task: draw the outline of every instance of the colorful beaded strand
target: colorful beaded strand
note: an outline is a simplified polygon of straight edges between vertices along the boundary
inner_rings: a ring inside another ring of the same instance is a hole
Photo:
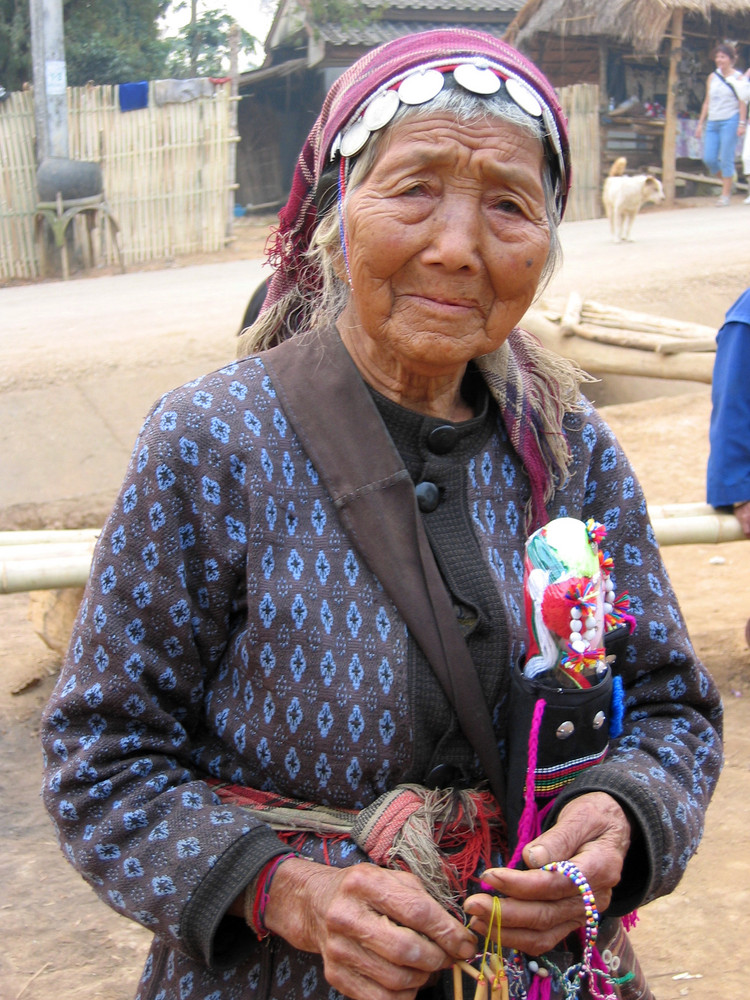
[[[580,869],[570,861],[559,861],[544,865],[541,870],[560,873],[572,881],[581,895],[584,905],[585,917],[583,953],[581,962],[571,967],[562,974],[563,987],[566,996],[577,997],[583,977],[588,978],[590,991],[595,1000],[614,1000],[615,993],[602,993],[597,986],[596,979],[605,975],[596,967],[593,957],[593,950],[597,939],[599,927],[599,915],[593,891]]]

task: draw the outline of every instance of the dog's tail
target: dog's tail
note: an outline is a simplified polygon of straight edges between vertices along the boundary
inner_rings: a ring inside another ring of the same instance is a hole
[[[614,160],[609,172],[609,176],[621,176],[625,174],[627,163],[626,157],[620,156]]]

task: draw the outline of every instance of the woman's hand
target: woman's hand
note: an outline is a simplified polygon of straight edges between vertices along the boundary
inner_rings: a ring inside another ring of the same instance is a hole
[[[290,859],[278,868],[264,913],[266,928],[286,939],[295,949],[322,954],[327,981],[351,1000],[410,1000],[435,971],[449,967],[456,959],[470,959],[477,953],[476,936],[429,896],[412,874],[382,869],[366,863],[343,869],[331,868],[302,859]]]
[[[502,945],[537,955],[549,950],[577,928],[585,924],[584,906],[580,893],[568,878],[556,872],[544,872],[537,870],[549,862],[569,860],[580,869],[593,891],[600,913],[609,905],[613,888],[619,881],[625,856],[630,843],[631,831],[627,816],[617,801],[606,793],[596,792],[583,795],[567,803],[561,811],[557,824],[524,848],[523,857],[530,870],[522,871],[504,868],[488,870],[482,877],[502,898]],[[492,907],[492,895],[476,894],[466,900],[464,910],[473,917],[469,927],[480,935],[486,934]]]

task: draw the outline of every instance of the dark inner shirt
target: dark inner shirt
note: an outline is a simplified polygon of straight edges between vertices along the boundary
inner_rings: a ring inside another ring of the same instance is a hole
[[[474,409],[474,418],[457,423],[423,415],[398,405],[369,388],[394,443],[414,483],[427,537],[443,577],[491,710],[501,701],[507,667],[502,661],[508,647],[505,614],[495,581],[480,549],[473,526],[467,498],[469,462],[487,445],[497,425],[498,411],[478,373],[470,367],[461,392]],[[415,749],[414,772],[407,780],[445,785],[458,778],[470,781],[479,775],[474,755],[457,724],[456,717],[422,651],[413,643],[410,648],[410,675],[413,679]],[[433,771],[440,764],[443,772]]]

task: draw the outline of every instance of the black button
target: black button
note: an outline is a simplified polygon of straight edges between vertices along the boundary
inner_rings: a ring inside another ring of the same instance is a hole
[[[423,512],[428,513],[434,511],[439,504],[440,497],[438,488],[433,482],[425,481],[416,485],[416,493],[419,509]]]
[[[456,445],[458,438],[458,432],[455,427],[449,424],[436,427],[428,434],[427,440],[427,444],[430,450],[436,454],[445,454],[451,451]]]

